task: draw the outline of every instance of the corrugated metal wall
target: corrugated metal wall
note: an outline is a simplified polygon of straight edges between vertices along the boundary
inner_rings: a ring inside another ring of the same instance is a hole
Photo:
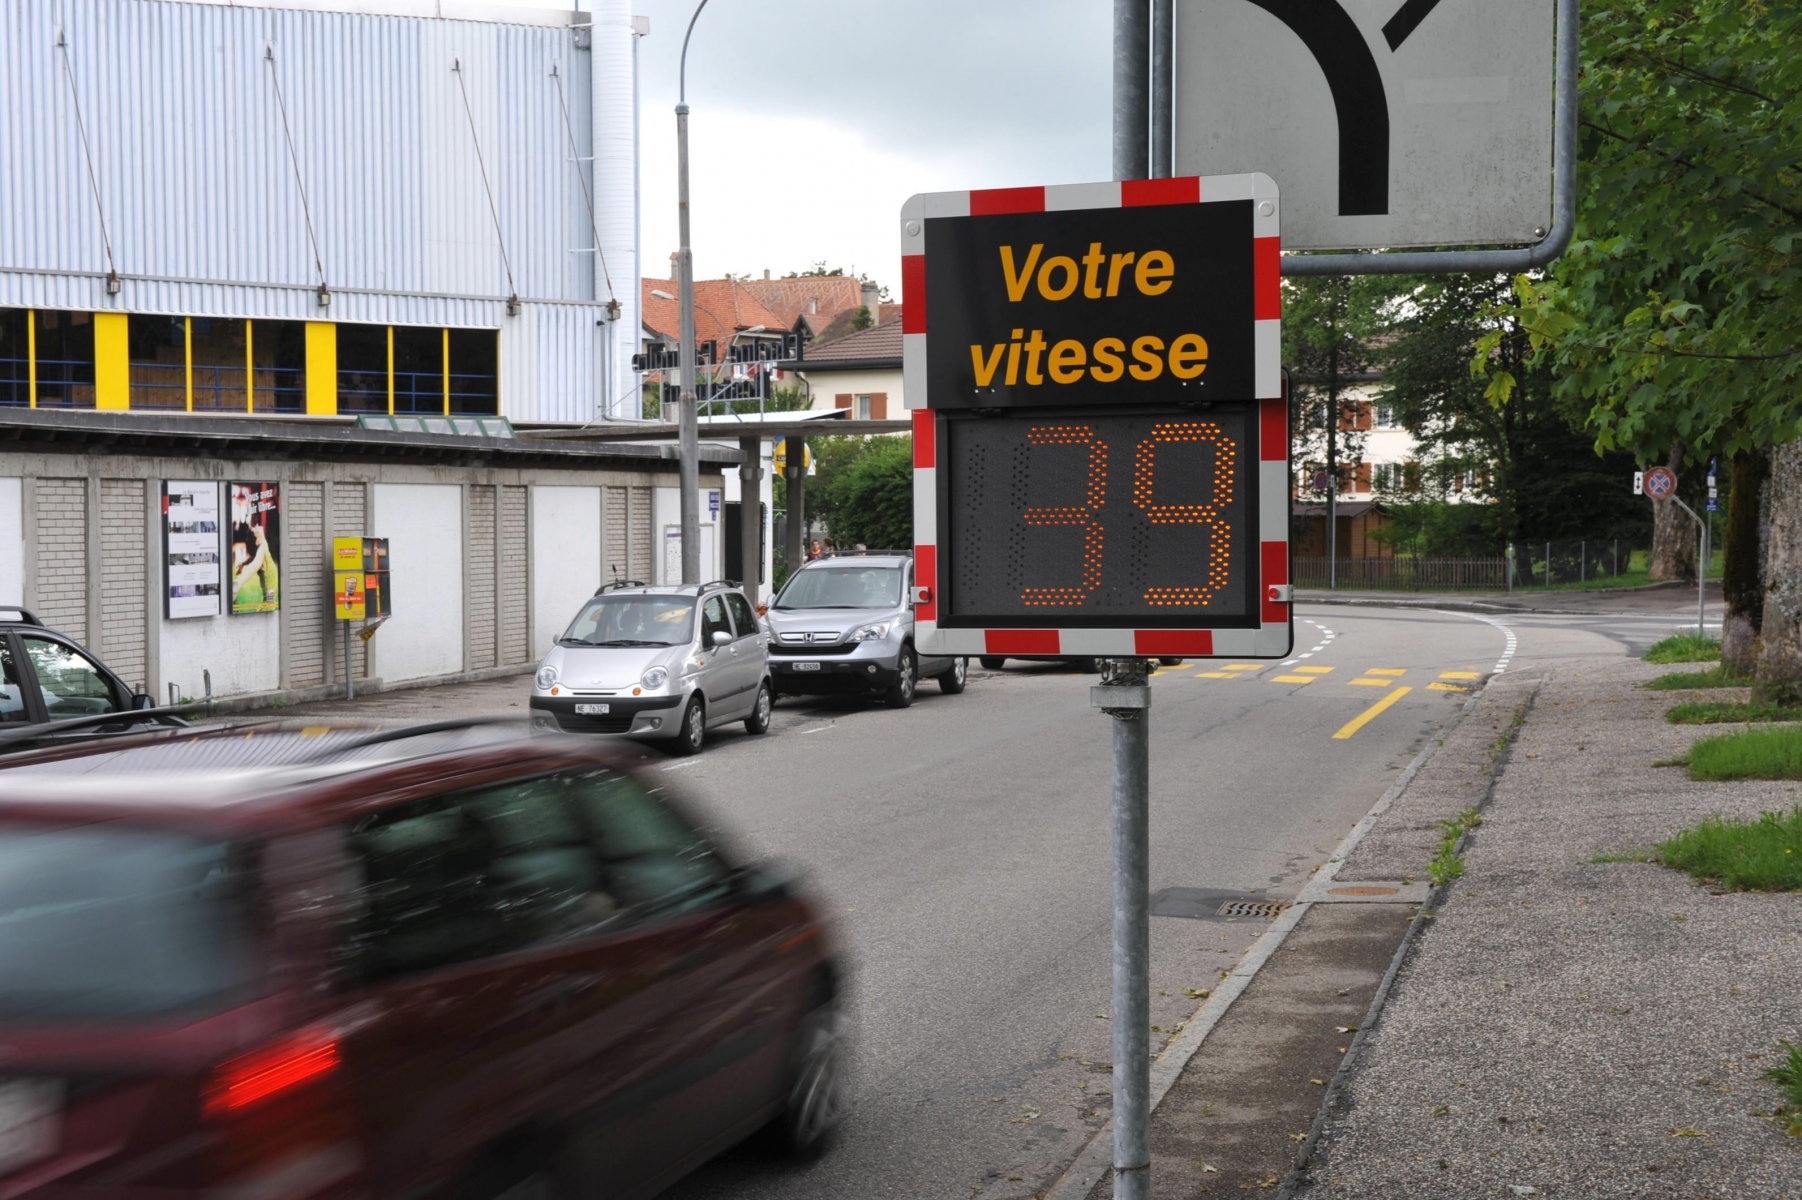
[[[589,419],[596,408],[600,346],[595,261],[593,232],[569,146],[572,128],[579,160],[590,155],[595,120],[604,120],[610,146],[631,129],[630,78],[602,89],[627,107],[617,113],[591,102],[591,51],[576,47],[576,31],[566,27],[151,0],[0,0],[0,296],[3,306],[500,328],[505,412],[526,419]],[[332,304],[317,306],[318,271],[277,98],[278,76]],[[617,238],[629,192],[608,175],[595,192],[608,242]],[[614,256],[614,290],[634,297],[637,263]],[[108,297],[102,210],[123,287]],[[77,122],[77,106],[93,157],[98,209]],[[630,70],[630,58],[608,49],[603,71]],[[612,23],[593,32],[608,47],[628,35]],[[527,303],[520,316],[506,316],[505,298],[514,291]],[[483,181],[484,165],[499,216],[500,238]],[[567,128],[554,68],[569,104]]]

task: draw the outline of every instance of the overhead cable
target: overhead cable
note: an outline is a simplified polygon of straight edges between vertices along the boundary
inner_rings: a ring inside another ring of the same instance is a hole
[[[475,152],[489,205],[506,274],[510,293],[507,305],[509,315],[517,315],[520,303],[507,249],[498,215],[498,209],[481,150],[460,59],[453,59],[453,71],[457,77]]]
[[[265,58],[271,68],[271,78],[277,100],[294,174],[303,208],[303,213],[315,261],[316,270],[319,278],[319,302],[322,307],[330,304],[330,292],[323,267],[318,241],[290,124],[280,83],[272,46],[267,46]]]
[[[606,262],[599,232],[597,216],[589,186],[581,171],[581,159],[577,151],[571,120],[561,77],[557,68],[554,64],[550,73],[556,85],[573,166],[589,216],[594,239],[594,248],[601,265],[606,288],[609,294],[609,310],[617,314],[618,302],[614,292]]]
[[[62,59],[69,86],[93,196],[96,206],[108,268],[106,287],[108,294],[117,294],[121,287],[97,179],[97,175],[81,109],[78,92],[73,76],[66,37],[60,28],[56,45],[62,52]]]

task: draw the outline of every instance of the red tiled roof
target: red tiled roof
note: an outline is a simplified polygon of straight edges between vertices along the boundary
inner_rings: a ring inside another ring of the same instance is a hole
[[[757,326],[776,332],[786,331],[790,326],[757,299],[742,282],[730,280],[700,280],[695,282],[695,314],[697,342],[716,341],[723,347],[735,333]],[[674,281],[665,279],[643,279],[641,295],[643,322],[647,329],[672,341],[679,337],[680,322],[677,286]],[[672,298],[666,299],[652,293],[661,292]]]
[[[809,327],[816,335],[844,310],[854,310],[862,305],[860,281],[851,276],[795,276],[777,279],[744,281],[744,285],[764,305],[781,318],[785,329],[793,329],[798,319],[805,318]]]

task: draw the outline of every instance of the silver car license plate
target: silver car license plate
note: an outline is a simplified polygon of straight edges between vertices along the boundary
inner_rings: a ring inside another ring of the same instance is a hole
[[[607,715],[610,710],[609,704],[603,703],[576,703],[575,712],[579,715]]]
[[[820,670],[821,666],[820,662],[796,662],[791,665],[793,671],[809,671],[816,672]]]
[[[60,1080],[8,1078],[0,1077],[0,1176],[50,1155],[56,1150],[63,1087]]]

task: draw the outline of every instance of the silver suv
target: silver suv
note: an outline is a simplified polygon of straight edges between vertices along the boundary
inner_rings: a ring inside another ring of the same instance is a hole
[[[892,709],[911,706],[920,678],[936,676],[945,694],[961,694],[966,686],[968,659],[961,657],[920,657],[914,645],[913,561],[909,552],[862,551],[817,559],[794,573],[767,611],[772,672],[777,694],[880,694]]]
[[[665,741],[675,754],[695,754],[703,748],[707,729],[740,719],[752,735],[768,732],[773,698],[766,634],[738,585],[724,581],[709,584],[674,586],[612,585],[602,588],[584,606],[542,662],[534,678],[530,704],[534,729],[581,733],[614,734]]]

